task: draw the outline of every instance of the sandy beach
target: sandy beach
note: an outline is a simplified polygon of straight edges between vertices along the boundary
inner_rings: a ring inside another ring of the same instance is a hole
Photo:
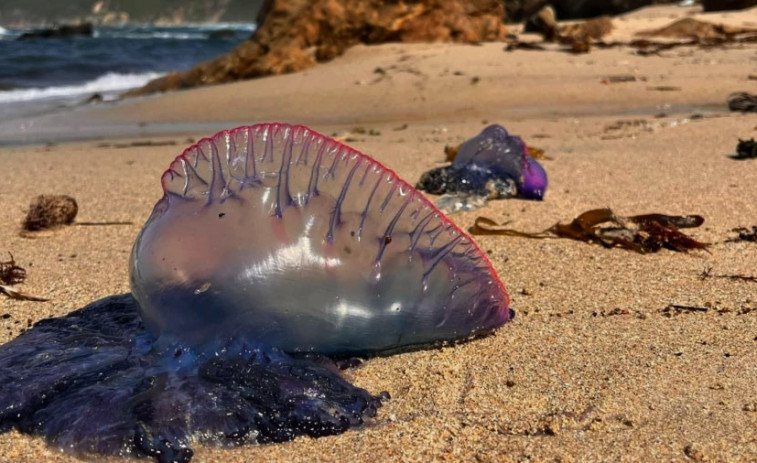
[[[23,302],[0,296],[0,342],[7,342],[38,320],[67,313],[101,297],[128,292],[128,259],[133,241],[161,193],[159,176],[184,147],[220,128],[265,121],[301,123],[340,139],[384,163],[412,184],[425,171],[444,163],[444,146],[458,144],[496,122],[547,154],[544,164],[551,182],[544,201],[507,200],[490,202],[484,209],[450,216],[465,230],[481,215],[520,230],[539,231],[593,208],[609,207],[622,215],[653,213],[703,215],[705,224],[686,233],[712,245],[705,251],[678,253],[666,250],[646,255],[568,240],[533,240],[511,237],[476,237],[508,289],[517,316],[492,336],[461,345],[371,359],[344,375],[373,394],[388,390],[392,397],[363,428],[325,439],[298,438],[292,443],[224,449],[195,446],[197,462],[290,461],[481,461],[755,461],[757,453],[757,283],[700,275],[757,275],[757,242],[727,242],[736,227],[757,226],[757,160],[732,160],[738,140],[757,136],[757,114],[730,113],[725,100],[732,91],[757,92],[757,43],[711,48],[679,47],[651,56],[638,56],[627,46],[574,55],[559,50],[506,52],[503,42],[477,45],[393,44],[354,47],[341,57],[301,73],[204,88],[50,115],[15,126],[0,124],[5,142],[54,141],[0,148],[0,258],[10,252],[29,274],[23,290],[51,301]],[[72,226],[23,238],[18,231],[31,199],[47,193],[72,195],[79,203],[77,222],[132,222],[126,225]],[[612,20],[616,27],[609,39],[626,40],[636,31],[658,27],[684,16],[745,27],[757,27],[757,10],[699,15],[691,7],[647,8]],[[16,431],[0,435],[0,462],[80,461]],[[673,303],[707,310],[666,310]],[[610,76],[634,76],[634,81],[612,83]],[[80,141],[61,142],[64,131]]]

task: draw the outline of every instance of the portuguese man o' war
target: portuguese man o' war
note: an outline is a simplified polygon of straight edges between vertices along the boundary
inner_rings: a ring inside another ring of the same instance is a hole
[[[456,210],[471,210],[482,205],[489,199],[516,197],[539,200],[543,199],[547,186],[547,175],[540,163],[529,155],[525,144],[521,138],[510,134],[502,126],[494,124],[487,127],[478,135],[464,142],[459,148],[452,164],[434,169],[423,174],[416,187],[433,194],[447,195],[438,203],[443,209]]]
[[[131,294],[107,297],[64,317],[44,320],[0,349],[0,429],[41,435],[51,444],[77,454],[151,456],[161,462],[190,461],[193,442],[225,446],[286,441],[300,435],[321,436],[341,433],[375,414],[388,394],[373,395],[348,383],[328,357],[390,353],[488,333],[512,318],[508,295],[491,264],[475,243],[412,187],[370,157],[302,126],[259,124],[225,131],[196,143],[175,159],[162,178],[164,193],[137,238],[130,259]]]

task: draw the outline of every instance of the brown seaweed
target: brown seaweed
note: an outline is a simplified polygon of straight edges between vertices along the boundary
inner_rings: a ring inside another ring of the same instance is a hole
[[[469,231],[474,235],[487,235],[514,236],[537,239],[564,238],[602,245],[607,248],[618,247],[641,253],[656,252],[663,248],[681,252],[686,252],[693,249],[705,249],[709,244],[700,242],[681,232],[680,229],[699,227],[704,221],[703,216],[695,215],[674,216],[656,213],[632,216],[617,216],[609,207],[584,212],[567,224],[558,222],[546,230],[535,233],[526,232],[505,228],[494,221],[485,217],[478,217]]]
[[[757,242],[757,225],[751,227],[751,232],[748,227],[737,227],[731,231],[739,233],[737,237],[726,240],[726,242],[737,242],[742,241],[753,242]]]
[[[23,268],[17,265],[12,254],[8,252],[10,260],[6,261],[0,261],[0,283],[7,285],[13,285],[24,282],[26,276],[26,270]]]
[[[14,299],[34,301],[46,301],[47,299],[37,297],[26,294],[16,289],[13,285],[22,283],[26,278],[26,270],[16,264],[13,255],[9,252],[10,260],[6,261],[0,261],[0,292]]]
[[[696,312],[705,313],[709,311],[709,307],[675,304],[672,303],[662,309],[660,309],[660,313],[664,316],[669,318],[675,315],[678,315],[685,312]]]

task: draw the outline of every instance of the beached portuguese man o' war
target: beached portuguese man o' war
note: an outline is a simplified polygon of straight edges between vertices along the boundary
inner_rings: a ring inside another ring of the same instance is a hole
[[[320,436],[341,433],[375,414],[386,394],[374,395],[343,380],[331,358],[389,353],[489,332],[512,318],[507,294],[490,263],[475,243],[406,182],[371,158],[303,126],[260,124],[222,132],[195,144],[178,156],[161,178],[164,192],[135,242],[130,262],[131,294],[106,297],[64,317],[44,320],[0,349],[0,427],[43,436],[50,444],[77,454],[151,456],[162,462],[190,461],[193,442],[225,446],[286,441],[299,435]]]
[[[484,129],[481,133],[465,141],[459,148],[452,164],[448,166],[439,167],[424,173],[417,185],[418,188],[433,194],[455,194],[465,196],[469,195],[492,199],[499,198],[519,197],[525,199],[542,200],[548,185],[547,174],[542,165],[528,154],[526,145],[520,137],[510,134],[503,126],[492,124]]]

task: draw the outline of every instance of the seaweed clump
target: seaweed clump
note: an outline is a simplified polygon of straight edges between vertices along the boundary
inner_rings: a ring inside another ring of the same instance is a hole
[[[69,225],[73,223],[78,211],[78,206],[76,200],[70,196],[62,195],[39,195],[31,204],[23,223],[23,229],[27,231],[35,231],[56,228],[65,225]]]
[[[704,221],[703,216],[695,215],[674,216],[656,213],[624,217],[616,215],[609,207],[584,212],[567,224],[559,222],[542,232],[532,233],[504,228],[492,220],[484,217],[478,217],[469,231],[474,235],[489,235],[514,236],[537,239],[564,238],[602,245],[607,248],[619,247],[644,254],[658,251],[664,248],[679,252],[686,252],[693,249],[705,249],[709,244],[700,242],[683,233],[679,229],[699,227]]]
[[[10,260],[6,261],[0,261],[0,283],[7,285],[13,285],[24,282],[26,276],[26,270],[16,264],[12,254],[9,253]]]
[[[731,158],[740,160],[747,159],[752,159],[757,158],[757,142],[752,138],[748,140],[739,139],[736,149],[736,154]]]
[[[9,253],[10,260],[6,261],[0,261],[0,292],[8,296],[13,299],[35,301],[46,301],[47,299],[41,298],[23,293],[14,288],[14,285],[23,283],[26,278],[27,274],[25,269],[17,265],[12,254]]]

